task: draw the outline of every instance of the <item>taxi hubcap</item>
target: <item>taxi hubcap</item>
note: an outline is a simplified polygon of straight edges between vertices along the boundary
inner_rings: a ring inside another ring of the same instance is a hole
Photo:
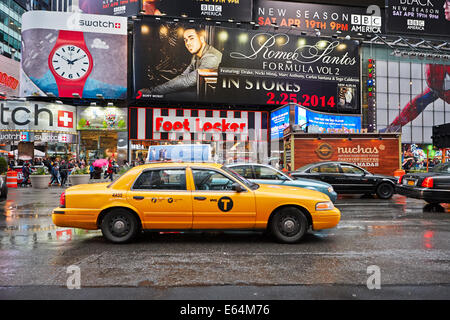
[[[280,226],[280,230],[284,235],[289,236],[295,235],[298,232],[299,228],[299,224],[296,218],[292,216],[284,216],[281,220]]]
[[[295,222],[291,220],[286,220],[284,223],[283,227],[284,231],[289,232],[289,233],[293,231],[295,228]]]
[[[117,231],[120,231],[124,229],[125,225],[126,224],[122,221],[116,221],[114,224],[113,228]]]
[[[129,230],[129,224],[126,218],[122,216],[120,216],[113,218],[110,225],[110,229],[112,233],[116,236],[122,236],[127,234]]]

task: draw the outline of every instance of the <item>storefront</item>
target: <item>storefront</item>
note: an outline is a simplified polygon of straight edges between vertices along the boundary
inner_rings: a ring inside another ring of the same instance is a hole
[[[111,158],[121,163],[127,159],[127,110],[112,106],[103,107],[99,106],[90,106],[86,107],[77,107],[77,128],[79,132],[80,142],[80,158],[88,162],[97,159]]]
[[[130,107],[129,114],[130,161],[138,161],[155,160],[148,153],[150,146],[173,145],[209,145],[208,160],[220,163],[243,162],[262,162],[267,161],[268,149],[268,112],[258,111],[216,110],[193,109],[156,108]],[[166,160],[198,161],[195,155],[188,157],[184,151],[182,158],[171,156],[163,158]]]
[[[401,146],[399,134],[360,134],[356,133],[340,134],[339,133],[322,135],[313,133],[290,132],[289,128],[285,130],[284,138],[284,159],[287,166],[288,170],[295,170],[307,164],[323,161],[340,161],[353,163],[373,173],[388,175],[393,176],[395,171],[401,168]]]
[[[66,158],[70,159],[77,156],[77,132],[74,124],[76,117],[76,110],[74,106],[52,103],[30,101],[10,100],[6,100],[0,103],[0,144],[4,145],[4,150],[9,151],[12,156],[17,160],[29,160],[46,157],[55,158]]]

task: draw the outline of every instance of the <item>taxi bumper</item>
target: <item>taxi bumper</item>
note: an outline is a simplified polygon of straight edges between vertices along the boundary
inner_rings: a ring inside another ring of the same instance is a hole
[[[340,220],[341,214],[339,209],[337,208],[333,208],[335,209],[324,211],[317,211],[313,213],[312,214],[312,229],[315,230],[320,230],[325,229],[332,228],[336,227]]]
[[[90,209],[75,209],[59,208],[55,208],[52,212],[52,220],[55,225],[59,227],[64,227],[79,228],[91,230],[95,230],[98,229],[97,222],[98,213]]]

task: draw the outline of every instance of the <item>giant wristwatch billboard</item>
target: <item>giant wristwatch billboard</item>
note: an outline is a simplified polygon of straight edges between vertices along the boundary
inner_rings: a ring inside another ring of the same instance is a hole
[[[125,99],[127,92],[127,23],[126,18],[61,12],[31,11],[23,15],[22,35],[23,47],[22,57],[21,90],[21,96],[52,96],[67,98],[98,98]]]

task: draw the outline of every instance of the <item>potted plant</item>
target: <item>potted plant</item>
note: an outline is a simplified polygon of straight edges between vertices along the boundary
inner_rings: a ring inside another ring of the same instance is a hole
[[[31,184],[33,188],[44,189],[48,188],[48,187],[50,180],[51,175],[48,174],[48,170],[47,167],[41,167],[39,168],[33,172],[32,172],[30,176]]]
[[[73,171],[70,176],[70,180],[72,185],[84,184],[88,184],[90,180],[90,176],[89,167],[88,169],[87,167],[82,169],[78,168]]]

